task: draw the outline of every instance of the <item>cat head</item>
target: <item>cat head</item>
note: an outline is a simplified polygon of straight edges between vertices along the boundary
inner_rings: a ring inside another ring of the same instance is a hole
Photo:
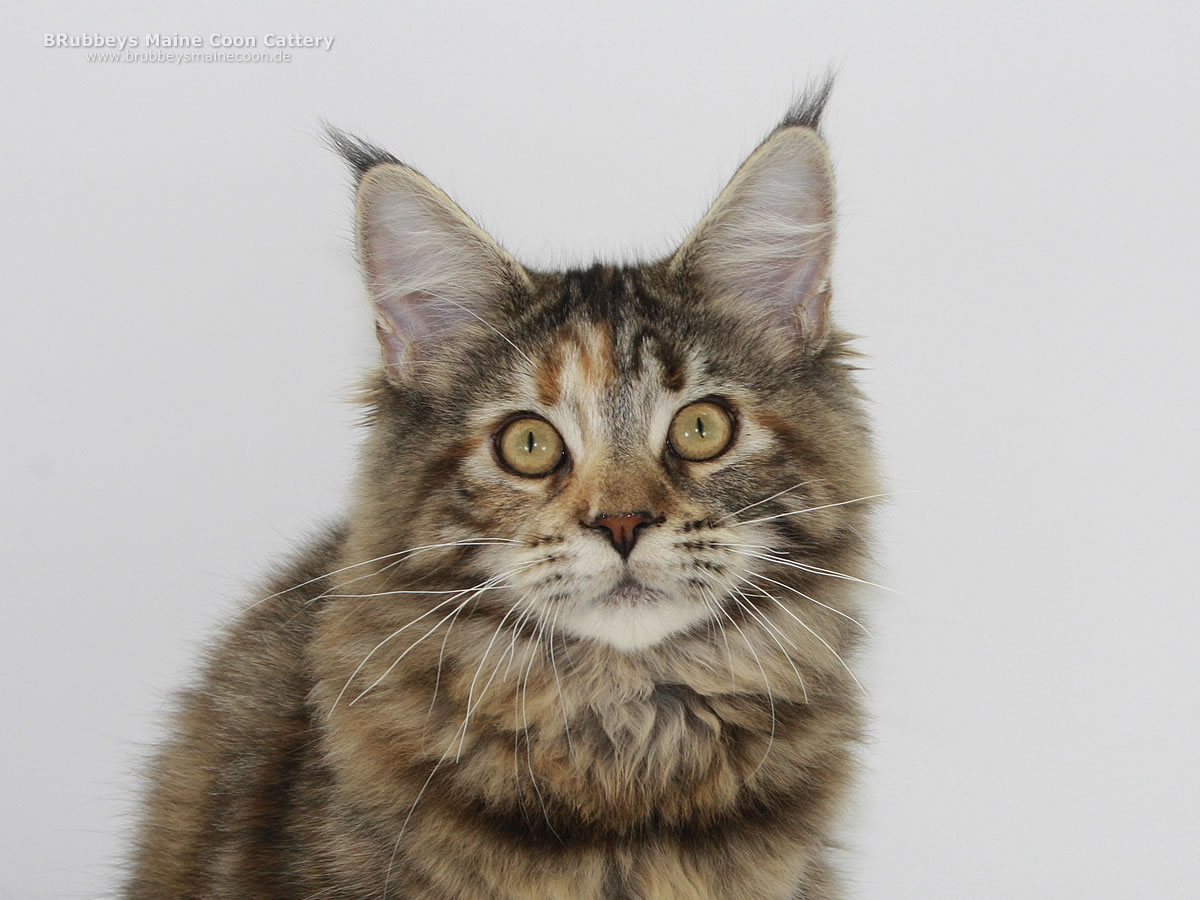
[[[827,148],[817,128],[828,85],[801,100],[748,158],[681,246],[665,259],[643,264],[540,273],[521,265],[425,176],[376,148],[337,132],[332,138],[357,176],[356,238],[383,358],[371,388],[372,428],[353,521],[362,552],[382,556],[418,547],[442,558],[456,579],[485,586],[480,607],[630,652],[646,651],[717,620],[737,601],[758,604],[792,573],[777,562],[854,541],[862,511],[842,504],[874,489],[865,427],[847,365],[846,338],[832,327],[830,273],[835,234],[834,181]]]

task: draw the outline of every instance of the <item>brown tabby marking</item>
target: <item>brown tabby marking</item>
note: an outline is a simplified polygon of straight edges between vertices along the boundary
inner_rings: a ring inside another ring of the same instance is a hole
[[[860,692],[849,664],[862,637],[856,576],[865,568],[875,465],[845,337],[827,318],[833,177],[816,126],[825,90],[803,101],[747,161],[692,235],[668,260],[554,273],[531,273],[509,256],[424,177],[371,147],[340,135],[336,141],[359,173],[358,239],[384,360],[364,393],[370,406],[363,462],[346,523],[312,544],[227,631],[210,655],[203,680],[184,697],[169,740],[156,761],[126,897],[135,898],[373,898],[377,900],[840,900],[829,857],[861,730]],[[542,476],[520,476],[500,465],[499,431],[517,415],[539,417],[563,439],[562,463]],[[678,411],[700,401],[722,405],[733,425],[729,444],[707,458],[677,453],[668,435]],[[600,524],[611,516],[639,522],[636,542],[621,549]]]
[[[562,344],[558,343],[551,348],[542,364],[538,369],[535,376],[538,402],[542,407],[552,407],[558,405],[560,398],[559,388],[564,362],[564,352]]]

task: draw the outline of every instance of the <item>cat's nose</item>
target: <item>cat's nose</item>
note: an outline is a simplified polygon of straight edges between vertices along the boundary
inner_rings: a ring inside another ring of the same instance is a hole
[[[582,523],[587,527],[599,530],[606,530],[613,546],[623,558],[627,558],[635,545],[640,531],[651,524],[657,524],[663,521],[662,517],[656,518],[646,511],[617,514],[601,514],[589,522]]]

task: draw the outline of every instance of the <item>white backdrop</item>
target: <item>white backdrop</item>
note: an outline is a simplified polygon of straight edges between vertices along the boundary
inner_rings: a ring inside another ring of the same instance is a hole
[[[855,898],[1195,898],[1200,880],[1200,680],[1197,662],[1197,295],[1200,132],[1197,7],[1182,3],[846,3],[607,4],[396,3],[365,8],[306,3],[138,4],[10,4],[3,35],[3,440],[0,810],[0,898],[91,898],[111,894],[140,766],[170,692],[186,680],[198,647],[237,606],[270,560],[341,508],[358,441],[348,394],[376,350],[349,243],[349,176],[318,139],[321,117],[378,141],[434,178],[521,258],[537,265],[664,251],[680,238],[803,82],[834,64],[840,73],[826,122],[842,191],[836,316],[860,334],[893,498],[885,519],[879,578],[903,594],[876,593],[872,652],[860,663],[875,718],[858,807],[848,830]],[[331,49],[295,49],[290,63],[88,62],[88,49],[44,47],[46,33],[115,36],[156,34],[332,36]]]

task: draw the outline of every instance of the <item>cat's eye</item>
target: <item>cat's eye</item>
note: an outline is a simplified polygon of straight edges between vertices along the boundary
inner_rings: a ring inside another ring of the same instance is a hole
[[[503,462],[516,473],[532,477],[547,475],[560,465],[565,455],[563,441],[554,427],[544,420],[531,417],[521,417],[507,424],[497,437],[497,450]]]
[[[713,459],[729,447],[733,434],[733,418],[726,409],[713,402],[703,401],[688,405],[678,412],[671,423],[668,434],[670,445],[676,454],[685,459],[693,461]]]

